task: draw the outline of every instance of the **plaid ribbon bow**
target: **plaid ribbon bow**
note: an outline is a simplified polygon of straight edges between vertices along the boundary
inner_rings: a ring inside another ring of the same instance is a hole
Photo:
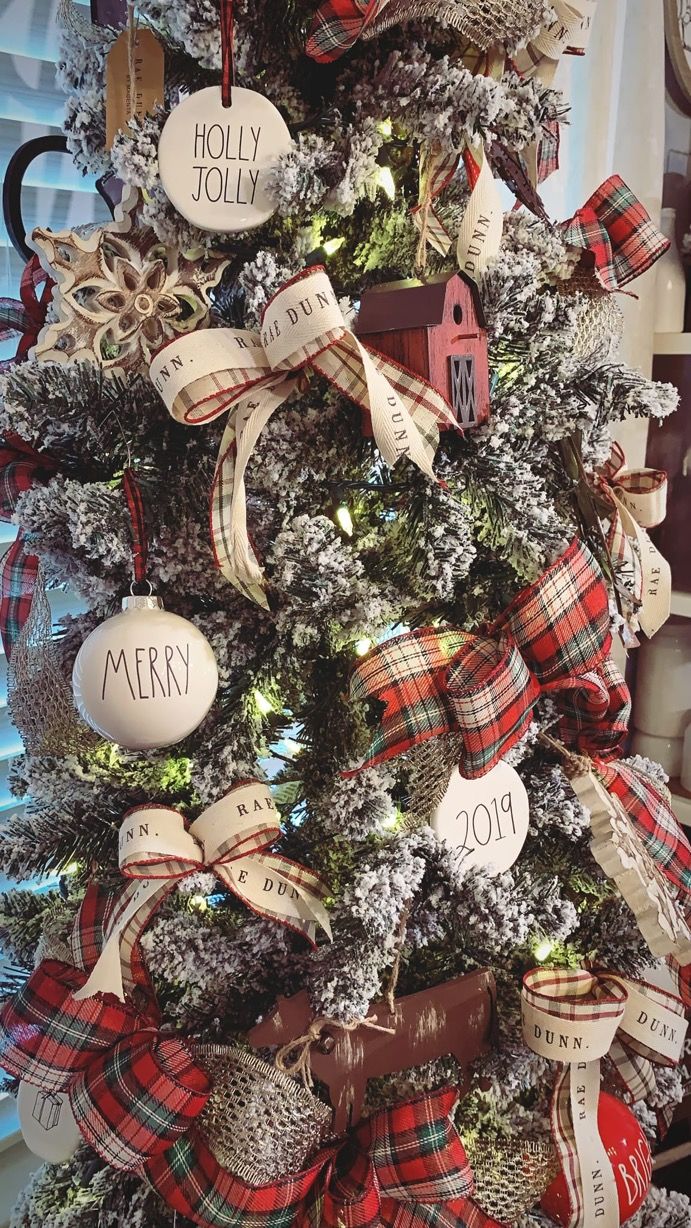
[[[126,987],[132,987],[131,954],[157,908],[182,879],[203,869],[212,869],[224,885],[256,913],[285,925],[304,935],[313,946],[318,925],[331,937],[328,914],[323,903],[329,891],[317,874],[279,854],[264,851],[281,836],[280,821],[269,787],[255,780],[235,786],[219,801],[210,806],[186,829],[181,812],[161,805],[142,805],[127,812],[120,827],[119,860],[122,875],[131,880],[114,906],[102,950],[85,985],[77,990],[76,997],[84,1000],[101,991],[124,1001]]]
[[[121,1169],[140,1171],[148,1158],[172,1146],[202,1110],[210,1093],[210,1082],[204,1070],[196,1064],[187,1046],[179,1038],[163,1036],[158,1029],[159,1018],[139,956],[135,970],[143,1008],[111,998],[80,1000],[75,996],[86,980],[86,971],[102,942],[104,925],[112,908],[112,897],[90,886],[76,921],[71,947],[80,967],[55,960],[42,961],[16,996],[5,1004],[0,1015],[0,1060],[7,1071],[41,1090],[47,1096],[66,1092],[82,1136],[109,1164]]]
[[[33,255],[23,269],[20,285],[20,299],[0,298],[0,341],[4,342],[14,335],[19,335],[18,347],[14,358],[0,362],[0,371],[8,370],[16,363],[24,360],[35,343],[44,324],[55,283],[42,268],[37,255]],[[43,290],[39,300],[37,289],[43,283]]]
[[[458,429],[452,409],[442,394],[422,377],[362,344],[347,326],[325,269],[317,267],[306,270],[283,286],[264,308],[261,333],[234,329],[200,330],[172,342],[156,355],[149,372],[171,415],[189,426],[203,425],[232,410],[221,442],[211,497],[212,542],[217,564],[225,576],[248,597],[268,609],[262,571],[248,535],[245,472],[259,435],[274,412],[301,384],[307,372],[316,372],[362,409],[371,422],[374,439],[385,462],[391,466],[406,456],[432,480],[436,480],[432,466],[440,428]]]
[[[651,638],[669,618],[671,603],[671,568],[646,532],[662,523],[666,514],[667,475],[664,471],[650,468],[627,470],[624,451],[619,444],[614,443],[608,460],[596,479],[598,492],[604,505],[603,510],[609,522],[607,545],[612,560],[630,580],[637,614],[631,616],[632,630],[641,629]]]
[[[606,1055],[613,1064],[616,1077],[634,1102],[650,1095],[656,1088],[653,1063],[669,1068],[679,1063],[687,1027],[682,999],[647,983],[629,981],[614,973],[537,968],[524,975],[522,997],[522,1022],[524,1042],[537,1054],[562,1064],[555,1082],[551,1113],[553,1138],[562,1164],[569,1198],[571,1228],[596,1228],[596,1224],[619,1224],[617,1188],[608,1155],[597,1129],[597,1110],[600,1088],[600,1062]]]
[[[444,1089],[380,1111],[349,1132],[344,1139],[323,1149],[308,1168],[267,1186],[251,1186],[221,1169],[201,1139],[189,1134],[163,1155],[157,1156],[147,1166],[147,1177],[169,1206],[206,1228],[428,1228],[488,1228],[491,1222],[467,1196],[472,1190],[472,1176],[463,1146],[450,1118],[458,1094],[453,1089]]]
[[[462,733],[461,772],[469,778],[480,777],[493,768],[529,728],[535,703],[542,693],[554,693],[561,710],[560,737],[584,753],[613,756],[626,733],[630,699],[626,683],[607,657],[611,645],[607,592],[595,560],[588,549],[576,539],[537,582],[522,591],[482,637],[445,627],[424,627],[377,645],[357,664],[351,679],[351,698],[363,702],[375,698],[386,705],[365,761],[356,771],[403,753],[417,743],[454,730]]]
[[[10,658],[17,639],[29,615],[38,573],[39,558],[27,550],[24,536],[20,533],[3,556],[0,577],[0,632],[6,656]],[[56,470],[55,463],[48,457],[39,453],[17,435],[7,434],[0,445],[0,519],[11,522],[21,495],[35,485],[47,482]]]
[[[612,175],[602,183],[570,220],[561,225],[562,236],[565,242],[588,253],[594,264],[594,271],[603,288],[610,291],[618,290],[651,267],[670,245],[670,241],[654,225],[647,211],[631,190],[618,175]]]
[[[389,0],[326,0],[318,9],[308,35],[306,51],[310,57],[320,62],[332,62],[339,58],[355,44],[369,25],[386,6]]]

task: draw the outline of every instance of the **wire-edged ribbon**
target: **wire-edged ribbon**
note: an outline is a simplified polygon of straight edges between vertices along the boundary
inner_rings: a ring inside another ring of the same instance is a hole
[[[235,786],[220,800],[209,807],[187,828],[179,811],[161,805],[137,806],[125,815],[119,833],[119,862],[122,875],[130,881],[116,904],[103,949],[85,985],[76,994],[81,999],[99,992],[112,994],[124,1001],[125,983],[130,984],[130,953],[162,901],[184,877],[202,870],[213,870],[221,882],[255,912],[300,932],[314,945],[317,926],[330,935],[329,918],[323,902],[329,891],[317,874],[281,855],[265,851],[280,837],[280,819],[268,786],[256,780]]]
[[[199,331],[171,342],[155,357],[150,370],[152,380],[174,418],[188,425],[203,425],[232,410],[221,443],[211,496],[212,545],[219,569],[244,594],[268,609],[262,571],[248,536],[245,479],[246,468],[259,435],[276,409],[299,387],[303,371],[319,373],[368,415],[377,447],[389,466],[406,456],[431,479],[436,481],[432,466],[440,427],[458,428],[452,410],[445,398],[428,381],[361,343],[347,327],[326,271],[320,267],[304,271],[283,286],[264,308],[261,332],[225,328]]]
[[[463,160],[471,192],[459,229],[457,240],[457,265],[466,275],[477,281],[489,262],[499,251],[503,229],[503,209],[500,196],[483,146],[480,142],[459,152],[448,152],[438,142],[423,149],[420,160],[418,205],[411,210],[411,217],[420,234],[416,265],[423,269],[425,264],[425,252],[427,243],[442,255],[446,255],[452,246],[453,240],[434,205],[454,176]]]
[[[472,1190],[472,1175],[462,1142],[450,1118],[458,1095],[454,1089],[444,1089],[374,1113],[336,1143],[321,1150],[309,1168],[266,1186],[252,1187],[221,1169],[199,1138],[188,1137],[147,1165],[147,1176],[164,1200],[182,1215],[209,1228],[239,1228],[245,1222],[256,1228],[273,1228],[278,1222],[301,1228],[487,1228],[492,1223],[467,1196]]]
[[[625,455],[620,445],[614,442],[608,461],[597,476],[597,490],[604,504],[604,513],[609,522],[607,537],[608,550],[615,566],[620,569],[631,587],[636,612],[631,618],[633,631],[639,628],[651,638],[669,618],[671,606],[671,566],[653,543],[647,531],[662,523],[666,515],[667,475],[664,471],[650,468],[627,470]]]
[[[538,581],[523,590],[482,636],[446,627],[424,627],[380,643],[356,664],[351,680],[351,697],[359,702],[377,700],[386,705],[362,768],[389,759],[430,738],[451,732],[462,733],[460,771],[470,779],[484,775],[513,747],[531,724],[533,707],[542,694],[553,694],[561,710],[560,731],[566,743],[586,753],[614,756],[626,734],[630,700],[627,685],[607,656],[611,645],[607,591],[594,558],[577,538]]]
[[[513,53],[512,62],[517,71],[524,77],[538,77],[546,86],[552,84],[562,54],[583,55],[587,48],[593,19],[598,0],[552,0],[551,7],[555,15],[553,19],[543,25],[539,31],[524,47]]]
[[[144,504],[140,487],[133,469],[129,467],[124,470],[122,481],[129,514],[132,536],[133,568],[133,578],[136,583],[146,582],[148,562],[148,540]]]
[[[43,326],[55,283],[42,268],[37,256],[33,255],[23,269],[20,285],[20,299],[0,298],[0,342],[4,342],[13,336],[19,336],[18,347],[14,358],[0,362],[0,371],[5,371],[26,358],[30,349],[36,342]],[[37,291],[42,284],[43,288],[39,299]]]
[[[522,995],[522,1026],[525,1043],[537,1054],[562,1064],[554,1085],[551,1116],[553,1138],[562,1166],[570,1203],[569,1228],[619,1228],[619,1205],[614,1173],[597,1125],[601,1060],[608,1056],[626,1093],[635,1101],[648,1096],[655,1087],[653,1064],[670,1067],[679,1062],[687,1026],[681,999],[647,983],[629,981],[614,973],[537,968],[525,974]]]
[[[566,243],[589,254],[594,266],[594,272],[603,288],[610,291],[618,290],[646,271],[670,247],[670,241],[653,223],[646,209],[619,175],[612,175],[599,186],[572,218],[560,225],[561,236]]]
[[[0,633],[7,658],[11,657],[13,648],[29,615],[39,570],[39,558],[27,549],[25,536],[21,531],[3,556],[0,573]],[[51,458],[38,452],[18,436],[8,433],[0,443],[0,520],[11,521],[21,495],[36,485],[45,484],[54,474],[57,466]]]

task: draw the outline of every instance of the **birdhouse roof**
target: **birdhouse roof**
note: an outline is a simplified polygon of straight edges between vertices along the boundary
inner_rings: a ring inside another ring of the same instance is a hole
[[[461,282],[470,293],[478,324],[484,328],[486,324],[478,289],[474,282],[461,271],[453,273],[442,273],[422,280],[413,278],[383,284],[363,292],[360,310],[357,321],[356,331],[362,334],[441,325],[448,294]]]

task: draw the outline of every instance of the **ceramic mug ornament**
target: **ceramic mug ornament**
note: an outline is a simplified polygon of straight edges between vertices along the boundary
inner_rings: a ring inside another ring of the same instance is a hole
[[[601,1092],[598,1103],[598,1129],[614,1172],[619,1204],[619,1221],[622,1225],[633,1216],[645,1200],[651,1183],[652,1161],[650,1146],[635,1116],[623,1102],[608,1093]],[[565,1226],[571,1222],[565,1177],[560,1173],[548,1188],[541,1200],[541,1208],[555,1223]]]
[[[24,1141],[31,1152],[43,1159],[52,1163],[64,1162],[72,1156],[83,1139],[70,1105],[68,1096],[61,1092],[47,1092],[23,1081],[18,1085],[17,1108],[20,1127]]]
[[[148,750],[168,746],[180,741],[198,727],[210,709],[218,689],[218,671],[212,648],[201,632],[186,619],[164,610],[162,602],[155,596],[130,596],[123,600],[121,612],[105,621],[92,632],[81,646],[73,670],[73,692],[76,705],[82,718],[101,735],[127,749]]]
[[[240,232],[258,227],[271,217],[276,208],[266,191],[266,177],[281,156],[291,150],[292,140],[288,127],[276,107],[260,93],[240,87],[232,87],[230,107],[223,107],[220,86],[206,88],[188,96],[174,108],[165,124],[159,141],[158,158],[162,184],[168,198],[180,214],[201,229],[218,232]]]
[[[518,858],[528,833],[529,821],[529,802],[527,792],[517,772],[503,760],[482,777],[471,779],[463,778],[458,769],[454,770],[443,798],[432,815],[431,824],[436,834],[459,852],[464,868],[487,867],[497,874],[507,871]]]

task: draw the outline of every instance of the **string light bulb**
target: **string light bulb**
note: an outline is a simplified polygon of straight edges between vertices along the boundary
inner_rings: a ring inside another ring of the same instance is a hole
[[[349,508],[345,505],[341,505],[336,510],[335,515],[335,519],[338,525],[347,536],[351,537],[353,533],[353,520]]]
[[[325,241],[322,245],[323,250],[328,257],[336,253],[343,245],[345,241],[345,237],[335,237]]]
[[[390,138],[392,135],[393,129],[392,120],[388,118],[381,121],[377,124],[377,130],[382,136]]]
[[[255,689],[253,693],[254,700],[258,710],[262,716],[266,716],[274,710],[271,702],[260,690]]]
[[[209,906],[206,897],[200,894],[196,894],[189,897],[189,903],[191,907],[198,911],[203,912],[207,910]]]
[[[540,963],[545,962],[553,952],[554,946],[553,942],[548,939],[543,939],[536,944],[533,950],[535,959]]]
[[[396,194],[396,184],[390,167],[386,166],[380,166],[377,171],[376,181],[390,200],[393,201]]]
[[[373,645],[373,639],[366,637],[362,637],[355,642],[354,649],[357,656],[364,657]]]

